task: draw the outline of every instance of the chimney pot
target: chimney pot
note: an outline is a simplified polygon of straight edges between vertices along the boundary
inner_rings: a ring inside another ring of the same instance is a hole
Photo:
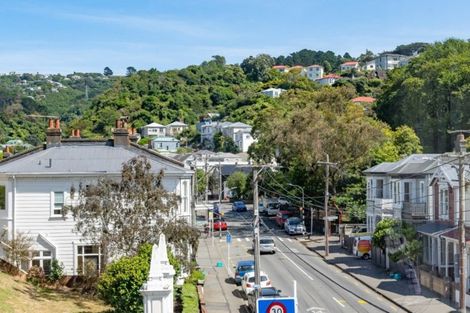
[[[60,129],[60,121],[61,120],[57,119],[55,121],[55,127],[56,129]]]
[[[113,131],[114,146],[129,146],[130,142],[129,137],[129,131],[127,128],[127,124],[123,119],[120,119],[116,120],[116,127]]]
[[[49,119],[48,124],[48,128],[50,129],[54,128],[54,120],[53,119]]]
[[[46,131],[47,142],[47,146],[55,146],[60,145],[61,139],[60,119],[52,119],[50,120],[49,121],[49,127]]]

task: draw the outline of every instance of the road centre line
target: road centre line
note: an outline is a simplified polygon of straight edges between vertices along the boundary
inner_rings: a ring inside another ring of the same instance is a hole
[[[339,300],[334,297],[331,298],[338,303],[338,304],[344,308],[346,306],[344,304],[339,301]]]
[[[277,252],[278,251],[288,260],[300,271],[307,277],[311,280],[315,280],[298,265],[283,252],[280,249],[276,247]]]

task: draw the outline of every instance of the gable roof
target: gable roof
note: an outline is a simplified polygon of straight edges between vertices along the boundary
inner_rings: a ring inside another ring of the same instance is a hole
[[[185,176],[189,176],[193,173],[184,168],[184,164],[178,161],[160,154],[155,151],[146,148],[133,143],[128,146],[113,146],[113,140],[93,140],[76,139],[72,140],[63,140],[60,145],[51,147],[41,146],[28,151],[0,161],[0,173],[16,175],[96,175],[117,174],[121,173],[122,165],[133,157],[140,156],[146,156],[152,167],[152,172],[158,172],[162,170],[167,174],[177,174]]]
[[[235,122],[225,126],[227,128],[251,128],[253,127],[249,125],[241,122]]]
[[[173,137],[156,137],[151,140],[153,142],[179,142],[179,140]]]
[[[356,65],[359,63],[356,61],[349,61],[347,62],[346,62],[340,65],[350,66],[351,65]]]
[[[172,127],[170,126],[176,126],[174,127],[179,126],[187,126],[187,124],[177,121],[175,121],[167,125],[168,128],[168,126]]]
[[[342,77],[336,74],[330,74],[323,76],[324,77],[318,79],[318,80],[327,79],[333,78],[334,79],[338,79],[342,78]]]
[[[271,67],[274,69],[284,69],[288,68],[288,66],[282,65],[276,65]]]
[[[141,128],[148,128],[153,127],[160,128],[164,128],[165,126],[154,122],[152,123],[144,126]]]
[[[422,174],[431,174],[431,170],[436,168],[438,154],[413,154],[400,160],[395,162],[384,162],[368,169],[364,170],[363,173],[368,174],[382,174],[399,175]]]

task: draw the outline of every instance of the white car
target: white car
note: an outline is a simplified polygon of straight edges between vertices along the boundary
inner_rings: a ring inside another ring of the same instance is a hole
[[[267,208],[266,213],[269,216],[276,216],[279,209],[279,205],[276,203],[269,203]]]
[[[284,224],[284,228],[286,232],[290,235],[302,234],[303,235],[306,231],[305,226],[301,218],[295,217],[289,217]]]
[[[246,293],[244,294],[248,294],[253,291],[254,291],[255,281],[255,271],[254,273],[253,271],[245,273],[241,283],[243,291]],[[267,287],[271,287],[271,282],[267,274],[261,271],[260,274],[260,282],[261,288]]]

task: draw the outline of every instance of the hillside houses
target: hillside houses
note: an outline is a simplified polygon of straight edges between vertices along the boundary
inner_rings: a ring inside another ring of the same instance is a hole
[[[250,145],[255,141],[251,134],[252,126],[239,122],[234,122],[204,121],[200,126],[200,134],[201,136],[200,143],[207,146],[212,146],[213,144],[215,134],[220,133],[224,136],[231,138],[237,146],[240,152],[247,152]]]

